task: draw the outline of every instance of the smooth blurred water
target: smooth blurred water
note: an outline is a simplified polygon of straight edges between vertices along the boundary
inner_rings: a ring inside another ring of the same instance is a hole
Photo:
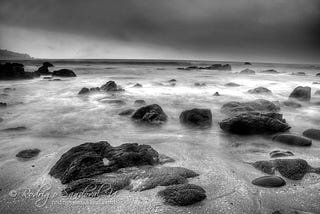
[[[153,146],[156,150],[175,159],[174,165],[182,166],[197,171],[201,176],[191,183],[202,184],[210,196],[203,206],[186,209],[192,212],[207,213],[219,207],[222,214],[226,206],[231,213],[242,208],[243,213],[253,213],[257,205],[254,187],[249,186],[252,179],[263,174],[243,162],[269,159],[269,152],[276,149],[292,150],[296,157],[306,159],[311,165],[320,166],[320,141],[314,141],[311,148],[297,148],[272,142],[271,137],[259,136],[239,137],[222,132],[217,123],[228,116],[220,112],[221,105],[230,101],[247,101],[262,98],[272,101],[285,101],[296,86],[311,86],[313,95],[320,86],[312,83],[320,80],[316,75],[320,69],[316,66],[259,64],[248,66],[238,63],[232,63],[232,71],[192,70],[178,70],[176,65],[141,65],[97,63],[78,63],[58,62],[53,69],[66,68],[74,70],[77,78],[61,78],[63,81],[50,81],[39,78],[31,80],[0,82],[0,102],[7,102],[9,107],[0,109],[0,117],[4,119],[0,124],[0,129],[25,126],[27,130],[7,132],[0,131],[0,184],[2,199],[7,200],[5,196],[9,190],[37,183],[49,179],[47,175],[49,169],[63,153],[73,146],[86,142],[106,140],[113,145],[136,142]],[[320,105],[307,104],[300,108],[281,107],[281,112],[292,128],[291,133],[300,135],[307,128],[320,128]],[[160,126],[147,126],[135,124],[129,117],[117,115],[123,110],[130,108],[139,108],[133,102],[138,99],[143,99],[149,104],[158,103],[168,116],[168,122]],[[182,110],[197,108],[210,108],[213,115],[213,127],[204,130],[187,128],[179,123],[179,116]],[[99,87],[109,80],[113,80],[124,88],[124,92],[110,94],[99,93],[82,96],[76,95],[82,87]],[[18,161],[14,156],[18,151],[29,148],[38,148],[42,151],[37,159],[25,162]],[[224,205],[216,202],[214,195],[222,195],[233,191],[231,198],[238,200],[238,206]],[[271,95],[249,95],[247,91],[259,86],[266,87],[272,91]],[[256,71],[256,75],[241,75],[237,73],[247,67]],[[309,174],[305,180],[306,184],[320,180],[319,176]],[[276,204],[269,198],[263,207],[266,211]],[[35,71],[38,65],[31,62],[24,68],[28,71]],[[258,72],[273,68],[281,74],[264,74]],[[107,100],[123,100],[125,105],[111,104]],[[240,87],[229,87],[223,86],[229,82],[239,83]],[[320,206],[310,203],[308,208],[320,211]],[[296,76],[291,73],[301,71],[306,72],[307,76]],[[205,87],[194,87],[195,82],[206,83]],[[169,79],[177,79],[176,86],[170,86]],[[312,96],[312,102],[320,101],[320,97]],[[133,88],[136,83],[142,84],[143,88]],[[16,89],[5,92],[2,90],[8,87]],[[222,96],[212,96],[217,90]],[[183,209],[173,211],[183,213],[187,210]],[[269,190],[264,194],[271,195],[273,190]],[[52,205],[50,209],[54,210],[58,208]],[[59,212],[66,213],[62,207]]]

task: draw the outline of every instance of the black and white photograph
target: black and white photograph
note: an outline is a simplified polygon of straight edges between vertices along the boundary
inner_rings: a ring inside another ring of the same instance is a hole
[[[0,0],[0,214],[320,214],[320,0]]]

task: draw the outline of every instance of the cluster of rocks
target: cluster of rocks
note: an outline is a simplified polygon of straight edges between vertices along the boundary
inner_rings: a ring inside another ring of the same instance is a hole
[[[175,161],[166,156],[160,154],[149,145],[139,145],[135,143],[124,144],[114,147],[104,140],[96,143],[85,143],[72,148],[61,156],[61,157],[51,169],[49,174],[55,178],[59,179],[61,183],[66,185],[65,189],[61,191],[63,195],[67,195],[81,192],[84,195],[90,197],[96,197],[100,195],[110,195],[120,190],[143,191],[154,188],[158,186],[167,186],[157,194],[162,198],[166,204],[184,206],[196,203],[206,198],[205,191],[197,185],[187,184],[188,178],[192,178],[200,175],[193,171],[182,167],[164,167],[163,163]],[[88,186],[92,187],[89,190]]]
[[[179,68],[177,69],[184,70],[199,70],[203,69],[210,70],[218,70],[231,71],[231,65],[229,64],[212,64],[214,65],[206,66],[191,66],[184,68]]]
[[[124,91],[124,90],[121,86],[117,85],[114,81],[108,81],[100,87],[87,88],[85,87],[81,89],[78,93],[79,95],[84,94],[89,94],[91,92],[101,92],[99,91],[108,92],[117,92]]]

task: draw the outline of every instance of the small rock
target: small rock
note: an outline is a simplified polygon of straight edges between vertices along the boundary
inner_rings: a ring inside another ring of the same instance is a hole
[[[205,83],[201,83],[197,82],[193,84],[198,87],[203,87],[207,85]]]
[[[270,158],[274,158],[283,157],[293,156],[294,154],[290,151],[284,151],[276,150],[271,152],[270,153]]]
[[[27,128],[23,126],[18,126],[20,127],[9,128],[1,130],[3,131],[23,131],[27,129]]]
[[[16,157],[23,159],[30,159],[36,156],[40,153],[40,150],[38,149],[26,149],[28,150],[23,150],[16,154]]]
[[[125,110],[119,113],[120,116],[125,116],[133,114],[133,112],[136,110],[132,109],[128,109],[126,110]]]
[[[167,121],[167,116],[159,105],[155,104],[150,105],[139,108],[132,116],[132,119],[143,122],[145,122],[153,124],[160,124],[166,121]]]
[[[320,129],[308,129],[303,132],[303,136],[307,137],[311,139],[320,140]]]
[[[320,96],[320,90],[316,90],[314,94],[316,96]]]
[[[302,137],[294,135],[288,134],[281,134],[274,137],[273,140],[274,141],[290,145],[297,146],[310,146],[312,145],[312,141],[309,139]]]
[[[205,190],[201,187],[193,184],[182,184],[178,185],[174,185],[170,186],[163,190],[159,191],[157,195],[161,197],[164,201],[166,204],[178,206],[185,206],[194,204],[203,200],[206,199],[206,194]]]
[[[132,87],[139,88],[143,87],[141,84],[137,83]]]
[[[293,73],[292,74],[292,75],[303,76],[307,75],[306,74],[305,72],[295,72]]]
[[[76,75],[72,70],[68,69],[62,69],[54,71],[53,70],[52,76],[67,77],[76,77]]]
[[[225,86],[230,87],[236,87],[241,86],[239,84],[232,82],[228,82],[230,83],[225,84]]]
[[[0,108],[4,108],[7,107],[7,103],[1,102],[0,103]]]
[[[83,94],[87,94],[90,93],[90,89],[85,87],[81,89],[78,93],[79,95]]]
[[[250,74],[251,75],[257,73],[255,71],[247,68],[248,69],[245,69],[241,71],[240,70],[240,74]]]
[[[253,184],[257,186],[272,188],[276,187],[280,187],[286,185],[286,183],[281,177],[275,176],[262,176],[264,177],[260,177],[253,180],[252,183]]]
[[[318,73],[317,72],[316,77],[320,77],[320,73]]]
[[[113,92],[120,91],[124,91],[124,89],[123,89],[119,86],[113,81],[108,81],[108,82],[101,86],[100,89],[107,92]]]
[[[283,105],[293,108],[299,108],[303,106],[301,104],[296,102],[292,100],[288,100],[283,102],[282,101]]]
[[[220,96],[219,92],[216,92],[212,95],[215,96]]]
[[[274,74],[278,74],[279,72],[273,69],[267,69],[269,70],[264,70],[260,72],[262,73]]]
[[[271,94],[272,92],[268,89],[264,87],[257,87],[257,88],[249,90],[248,89],[248,93],[255,94]]]
[[[203,109],[193,108],[195,109],[187,110],[186,110],[181,113],[179,118],[181,123],[188,125],[195,126],[203,127],[207,127],[211,126],[212,122],[212,114],[210,110],[211,109]]]
[[[137,100],[133,103],[136,105],[142,106],[140,105],[146,105],[146,102],[143,100]]]
[[[172,79],[167,82],[177,82],[177,80],[176,79]]]
[[[249,62],[244,62],[244,65],[253,65]]]

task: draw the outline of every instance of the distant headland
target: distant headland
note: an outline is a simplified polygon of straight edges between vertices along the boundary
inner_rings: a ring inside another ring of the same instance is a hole
[[[3,49],[0,49],[0,60],[22,60],[35,59],[29,55],[28,54],[15,52]]]

